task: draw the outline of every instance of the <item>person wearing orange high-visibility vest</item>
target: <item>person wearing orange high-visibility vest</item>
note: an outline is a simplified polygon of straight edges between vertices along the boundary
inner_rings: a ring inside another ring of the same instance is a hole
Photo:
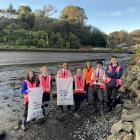
[[[86,64],[85,68],[83,70],[83,74],[85,78],[86,82],[85,87],[86,92],[85,96],[87,103],[88,101],[88,99],[89,95],[88,97],[89,92],[90,82],[92,74],[94,71],[94,69],[91,65],[90,61],[87,61]]]
[[[42,103],[43,101],[42,108],[43,114],[46,115],[45,107],[46,109],[48,107],[48,103],[50,100],[51,85],[52,79],[51,75],[48,74],[48,70],[46,66],[44,66],[39,70],[41,70],[41,74],[38,76],[38,80],[37,85],[38,86],[43,88],[43,94]]]
[[[74,74],[74,85],[73,83],[74,87],[73,85],[74,91],[74,97],[75,107],[74,111],[78,111],[80,108],[81,103],[84,99],[85,93],[85,78],[83,74],[82,73],[81,69],[77,69],[77,72],[75,76]]]
[[[35,76],[34,72],[31,70],[30,70],[27,72],[27,76],[26,80],[23,81],[21,85],[21,91],[24,96],[24,101],[23,99],[24,103],[24,113],[22,121],[21,127],[24,131],[27,127],[25,126],[27,125],[26,121],[28,112],[28,92],[30,88],[35,88],[36,87]]]
[[[96,65],[96,69],[94,71],[92,75],[90,84],[91,88],[91,91],[93,99],[93,104],[95,108],[95,112],[99,112],[100,110],[99,111],[99,105],[101,105],[101,108],[100,109],[103,109],[104,105],[104,95],[105,87],[106,79],[105,70],[103,70],[102,65],[103,67],[103,63],[101,61],[97,61]]]
[[[106,82],[107,93],[107,97],[108,103],[107,101],[108,111],[111,111],[115,106],[114,102],[115,104],[118,90],[121,86],[122,82],[121,78],[123,73],[123,69],[122,66],[119,65],[118,61],[116,56],[112,56],[111,60],[111,64],[109,64],[107,65],[106,74],[107,77]]]
[[[68,64],[67,63],[63,63],[62,68],[63,69],[58,70],[57,75],[56,77],[59,78],[68,78],[72,76],[71,72],[68,68]],[[67,105],[67,108],[68,112],[71,112],[71,105]],[[60,105],[61,112],[65,111],[63,109],[63,107],[64,106]]]

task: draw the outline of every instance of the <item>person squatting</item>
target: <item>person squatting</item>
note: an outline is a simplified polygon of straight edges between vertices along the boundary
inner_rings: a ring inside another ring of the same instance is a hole
[[[53,85],[52,82],[57,78],[73,78],[73,92],[74,108],[73,110],[71,105],[67,105],[67,109],[68,113],[77,112],[81,111],[82,109],[81,104],[84,100],[89,103],[89,97],[91,97],[91,103],[93,106],[94,111],[95,109],[95,113],[99,113],[100,111],[104,111],[104,107],[106,103],[107,111],[108,112],[112,111],[116,104],[117,96],[118,91],[121,86],[122,82],[121,78],[123,73],[123,69],[121,65],[120,65],[116,56],[112,56],[110,64],[107,64],[107,66],[105,70],[103,67],[103,62],[99,60],[99,61],[96,62],[96,66],[97,67],[93,68],[91,62],[87,61],[84,68],[82,69],[78,68],[73,76],[70,70],[69,71],[68,65],[67,63],[63,63],[61,68],[57,72],[56,76],[52,76],[50,75],[46,66],[44,66],[40,68],[40,72],[37,79],[36,78],[35,73],[31,70],[27,71],[26,79],[22,81],[21,87],[21,91],[23,95],[24,109],[23,117],[21,125],[21,129],[25,130],[27,128],[27,124],[28,104],[28,93],[30,88],[40,87],[43,88],[42,107],[42,113],[45,117],[46,111],[49,105],[52,85]],[[64,112],[64,106],[60,105],[59,104],[60,112]],[[106,94],[107,101],[105,102],[104,98]]]

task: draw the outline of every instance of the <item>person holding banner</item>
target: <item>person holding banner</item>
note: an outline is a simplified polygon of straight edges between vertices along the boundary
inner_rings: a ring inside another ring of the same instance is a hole
[[[27,73],[27,77],[26,80],[23,81],[21,85],[21,91],[24,96],[24,101],[23,99],[24,103],[24,112],[22,122],[21,127],[24,131],[26,128],[26,126],[27,122],[26,122],[28,111],[28,93],[30,88],[35,88],[36,86],[35,77],[35,73],[31,70],[30,69]]]
[[[50,101],[50,97],[51,85],[52,78],[51,75],[48,74],[48,71],[46,66],[44,66],[39,70],[41,70],[41,74],[38,76],[38,80],[37,85],[38,86],[43,88],[43,93],[42,104],[43,102],[42,107],[42,112],[45,116],[46,115],[45,108],[49,107],[48,106],[48,102]]]
[[[101,61],[97,61],[96,66],[96,68],[93,74],[92,75],[90,84],[91,88],[91,91],[93,99],[93,104],[95,108],[95,112],[98,112],[99,110],[99,106],[100,104],[103,110],[104,104],[104,95],[105,89],[106,77],[105,70],[103,70],[102,65],[103,67],[103,63]]]
[[[69,70],[68,69],[68,64],[67,63],[63,63],[62,68],[63,69],[58,70],[57,75],[56,77],[59,78],[68,78],[72,77],[71,71]],[[67,108],[68,112],[71,112],[71,105],[67,105]],[[60,105],[61,112],[65,111],[63,109],[63,107],[64,106]]]
[[[84,88],[85,90],[85,78],[83,74],[82,73],[81,69],[77,69],[77,72],[75,76],[74,74],[74,87],[73,85],[74,89],[74,97],[75,107],[74,111],[78,111],[80,108],[81,103],[84,99],[85,94],[83,93],[85,93]]]
[[[85,68],[83,69],[83,73],[85,77],[86,82],[85,86],[86,94],[86,100],[88,103],[88,99],[89,95],[88,96],[89,92],[90,82],[92,74],[94,71],[94,69],[91,65],[90,61],[87,61],[86,64]]]

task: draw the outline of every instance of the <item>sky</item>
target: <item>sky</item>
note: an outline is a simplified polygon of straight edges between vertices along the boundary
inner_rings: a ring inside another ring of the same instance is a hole
[[[130,32],[137,29],[140,29],[140,0],[0,0],[0,9],[4,9],[8,7],[9,4],[12,3],[15,9],[16,8],[17,9],[19,5],[24,5],[22,4],[29,5],[33,10],[43,7],[43,5],[50,4],[54,6],[56,8],[57,12],[53,15],[51,16],[55,17],[59,17],[60,13],[63,9],[65,6],[72,5],[79,6],[85,9],[85,12],[88,18],[85,24],[94,26],[98,28],[102,31],[108,34],[109,33],[115,31],[124,30],[128,32]]]

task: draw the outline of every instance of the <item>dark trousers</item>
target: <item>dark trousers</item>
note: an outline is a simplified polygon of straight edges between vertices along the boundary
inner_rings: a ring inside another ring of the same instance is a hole
[[[75,93],[74,96],[75,110],[75,111],[79,109],[80,109],[81,103],[83,101],[84,97],[84,93]]]
[[[70,111],[71,109],[71,105],[67,105],[67,110]],[[60,107],[61,111],[63,110],[63,105],[58,106]]]
[[[119,88],[111,87],[107,85],[106,87],[107,89],[107,105],[110,110],[113,110],[111,109],[115,107],[115,104],[114,104],[117,97],[117,93]]]
[[[99,110],[99,106],[101,105],[103,110],[104,105],[104,90],[102,89],[100,89],[99,85],[93,85],[91,89],[92,97],[93,104],[95,108],[95,110]]]
[[[90,85],[89,84],[85,84],[85,91],[86,91],[85,96],[87,103],[88,101],[89,97],[88,93],[89,95],[89,89]]]
[[[23,117],[27,118],[28,110],[28,104],[27,102],[24,106],[24,112]]]
[[[24,106],[24,111],[23,115],[22,124],[24,124],[25,126],[26,122],[28,113],[28,104],[27,102]]]

